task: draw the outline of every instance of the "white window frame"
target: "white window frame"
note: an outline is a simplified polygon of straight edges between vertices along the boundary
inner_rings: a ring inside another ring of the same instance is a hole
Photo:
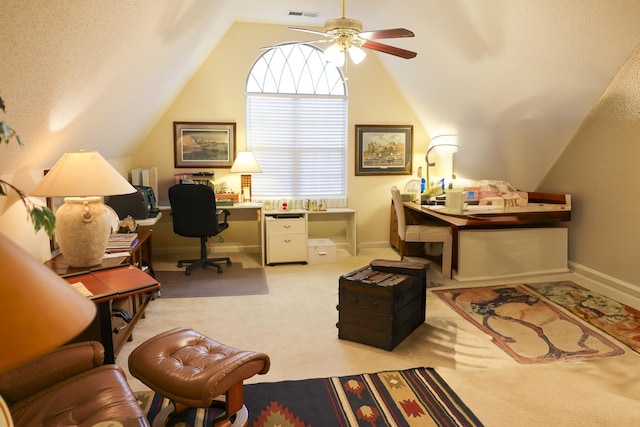
[[[252,198],[259,200],[293,199],[299,201],[306,199],[324,199],[330,207],[345,207],[347,203],[347,190],[346,179],[348,104],[345,79],[340,69],[324,61],[321,50],[314,46],[305,44],[286,44],[270,48],[257,59],[248,76],[246,97],[247,113],[247,149],[252,151],[263,172],[254,176],[252,186]]]

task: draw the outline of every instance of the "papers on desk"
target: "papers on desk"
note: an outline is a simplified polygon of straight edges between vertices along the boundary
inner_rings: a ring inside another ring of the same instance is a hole
[[[442,205],[422,205],[422,207],[439,213],[454,215],[473,215],[511,213],[515,214],[520,213],[552,212],[561,211],[571,211],[571,206],[567,205],[532,203],[525,206],[516,206],[510,207],[498,205],[465,205],[463,212],[461,214],[453,209]]]
[[[469,205],[465,207],[465,210],[470,212],[471,213],[481,213],[486,212],[484,213],[497,212],[504,212],[505,210],[505,206],[503,205]]]
[[[131,254],[128,252],[111,252],[109,253],[105,253],[103,257],[104,258],[112,258],[123,257],[127,257]]]
[[[92,297],[93,293],[87,289],[83,283],[81,282],[77,282],[70,285],[71,287],[81,293],[83,296],[88,297]]]
[[[260,208],[264,205],[260,202],[241,202],[239,203],[233,203],[232,207],[251,207]]]

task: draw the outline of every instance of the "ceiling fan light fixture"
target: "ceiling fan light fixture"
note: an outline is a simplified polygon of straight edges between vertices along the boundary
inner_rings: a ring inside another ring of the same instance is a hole
[[[343,67],[345,60],[345,53],[342,47],[337,43],[335,43],[328,47],[324,52],[324,59],[328,62],[332,64],[337,67]]]
[[[391,28],[373,31],[363,31],[362,21],[345,17],[346,5],[346,0],[342,0],[342,17],[327,20],[324,25],[323,31],[305,28],[289,27],[290,29],[323,36],[324,39],[308,42],[299,43],[318,43],[328,41],[335,44],[325,50],[325,60],[339,67],[344,66],[346,53],[349,52],[349,56],[355,64],[362,62],[366,55],[364,49],[372,50],[406,59],[414,58],[418,53],[383,43],[376,40],[410,37],[414,37],[414,33],[404,28]]]
[[[353,19],[343,17],[341,18],[331,19],[326,21],[324,26],[325,32],[338,36],[346,34],[356,35],[363,31],[363,27],[361,21]]]
[[[366,52],[364,50],[357,46],[350,46],[348,49],[349,55],[351,59],[355,64],[359,64],[360,63],[364,60],[366,56]]]

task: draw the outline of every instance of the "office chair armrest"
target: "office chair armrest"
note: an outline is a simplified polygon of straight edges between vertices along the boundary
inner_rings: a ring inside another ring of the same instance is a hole
[[[225,209],[217,209],[216,212],[216,216],[220,217],[219,216],[224,213],[223,223],[227,223],[227,218],[230,214],[231,215],[230,211]]]

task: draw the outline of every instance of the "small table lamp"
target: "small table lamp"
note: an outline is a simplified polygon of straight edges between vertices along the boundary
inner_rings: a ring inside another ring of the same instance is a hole
[[[4,235],[0,234],[0,305],[0,323],[4,325],[0,340],[0,374],[30,361],[71,340],[83,331],[94,319],[96,312],[95,303],[82,295],[56,274],[25,251]],[[0,425],[12,425],[11,417],[1,396],[0,399]]]
[[[240,151],[237,155],[235,160],[230,170],[231,173],[241,173],[241,187],[244,202],[251,202],[252,180],[251,173],[261,173],[262,171],[251,152],[247,151]]]
[[[56,211],[56,237],[65,260],[73,267],[88,267],[101,263],[107,246],[110,232],[109,214],[103,203],[102,196],[108,196],[135,193],[135,188],[106,161],[98,152],[77,151],[65,153],[39,183],[29,195],[35,196],[54,197],[64,197],[64,204]]]

